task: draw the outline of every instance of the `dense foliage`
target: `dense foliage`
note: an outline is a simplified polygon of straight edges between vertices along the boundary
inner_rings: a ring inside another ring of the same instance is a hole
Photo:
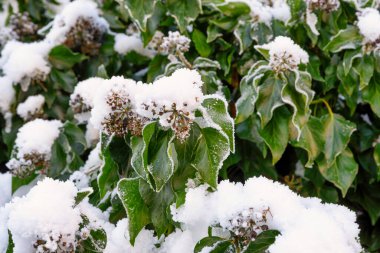
[[[117,245],[117,229],[128,228],[126,252],[149,252],[153,248],[161,248],[156,252],[175,252],[188,246],[178,231],[182,223],[190,227],[197,223],[184,215],[203,206],[193,202],[200,190],[212,204],[208,207],[224,209],[215,196],[240,185],[229,186],[224,180],[246,183],[245,187],[267,187],[265,182],[250,178],[261,176],[280,182],[303,197],[316,197],[327,203],[344,205],[355,212],[360,229],[360,243],[367,252],[380,251],[380,2],[376,0],[229,0],[98,0],[55,1],[43,0],[3,0],[0,16],[1,69],[0,86],[0,172],[12,174],[12,194],[23,196],[34,184],[26,199],[22,198],[9,205],[7,213],[32,205],[30,201],[44,199],[37,193],[51,188],[53,192],[70,192],[62,197],[62,209],[76,214],[78,222],[71,227],[79,234],[55,234],[53,230],[33,244],[34,252],[116,252],[107,241]],[[194,252],[264,252],[271,244],[270,252],[281,252],[272,244],[280,233],[284,236],[290,231],[268,226],[267,220],[276,212],[276,207],[256,205],[257,199],[246,197],[252,208],[241,205],[230,211],[239,215],[226,226],[220,216],[204,223],[210,232],[195,245]],[[10,214],[5,248],[6,252],[30,252],[13,245],[22,242],[21,229],[12,223]],[[323,204],[312,204],[300,197],[300,207],[288,212],[302,212],[308,208],[338,217],[338,211]],[[60,184],[45,177],[73,182],[76,187]],[[350,242],[350,248],[339,248],[346,252],[358,252],[358,246]],[[229,231],[228,240],[221,232],[214,234],[215,227]],[[347,229],[345,236],[355,237],[355,230]],[[28,216],[14,215],[22,221],[28,222]],[[243,231],[239,229],[242,221],[249,220]],[[132,249],[133,244],[144,245],[145,249]],[[234,198],[238,201],[240,194],[232,194],[225,199]],[[113,224],[118,224],[112,235],[108,231]],[[183,245],[171,246],[175,240],[183,241]],[[273,192],[283,192],[276,183]],[[99,214],[100,210],[109,214],[106,218]],[[54,199],[52,192],[46,199]],[[4,220],[0,210],[0,224]],[[301,216],[306,220],[313,216]]]

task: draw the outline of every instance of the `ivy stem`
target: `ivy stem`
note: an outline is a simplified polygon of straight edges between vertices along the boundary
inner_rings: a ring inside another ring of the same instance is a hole
[[[322,98],[321,99],[317,99],[311,102],[310,104],[313,104],[324,103],[328,111],[330,116],[333,117],[333,112],[330,106],[326,100]]]
[[[177,54],[182,63],[188,68],[191,69],[193,68],[192,64],[189,62],[183,54],[182,52],[177,51]]]

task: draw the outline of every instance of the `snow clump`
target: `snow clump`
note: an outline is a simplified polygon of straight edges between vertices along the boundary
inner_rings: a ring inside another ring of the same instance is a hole
[[[208,192],[207,186],[200,186],[192,189],[188,189],[185,204],[177,209],[172,205],[173,220],[182,223],[182,229],[187,232],[181,236],[187,238],[183,244],[189,244],[189,253],[198,241],[207,235],[209,227],[218,228],[230,235],[236,235],[235,229],[247,231],[248,225],[244,221],[247,216],[256,221],[261,220],[260,228],[256,232],[258,234],[267,229],[278,230],[281,234],[277,236],[275,242],[269,247],[268,252],[273,253],[283,253],[287,252],[300,253],[306,252],[315,253],[332,253],[336,252],[359,253],[362,249],[358,241],[359,229],[356,219],[355,213],[345,207],[333,204],[323,204],[318,198],[304,198],[291,191],[288,187],[262,177],[248,179],[245,184],[222,181],[215,192]]]
[[[294,70],[298,69],[298,65],[308,63],[309,59],[307,52],[302,49],[299,45],[295,44],[293,40],[288,37],[278,36],[273,41],[263,45],[257,46],[254,48],[259,49],[269,50],[269,64],[275,72],[282,72],[286,70]]]
[[[60,133],[60,128],[62,127],[62,123],[57,120],[50,120],[36,119],[23,125],[18,131],[12,156],[12,159],[7,164],[7,166],[10,170],[12,174],[22,177],[29,175],[38,167],[45,168],[51,157],[51,149],[55,141],[58,137]]]
[[[29,96],[24,102],[19,104],[17,108],[17,114],[25,121],[35,118],[43,114],[43,106],[45,102],[45,100],[44,96],[40,95],[37,95],[33,96]]]

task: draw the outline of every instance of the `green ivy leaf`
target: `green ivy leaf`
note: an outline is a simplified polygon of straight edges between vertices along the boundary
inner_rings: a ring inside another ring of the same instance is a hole
[[[362,37],[359,32],[358,28],[354,26],[349,26],[345,29],[339,31],[336,35],[331,38],[329,42],[323,49],[325,51],[329,51],[335,53],[339,52],[343,50],[351,49],[355,49],[359,47],[360,46],[362,41]]]
[[[241,95],[239,99],[238,99],[236,103],[237,109],[237,115],[235,121],[237,123],[241,123],[253,114],[255,106],[256,101],[258,96],[258,87],[265,73],[269,68],[266,61],[257,61],[251,68],[248,72],[243,78],[240,83],[240,91]]]
[[[325,167],[330,167],[334,163],[337,156],[343,152],[346,148],[352,134],[356,129],[355,124],[351,122],[346,120],[341,116],[337,114],[331,114],[333,115],[328,114],[321,117],[321,122],[323,126],[322,135],[325,141],[325,144],[323,149],[325,162],[326,163]]]
[[[119,181],[117,187],[119,196],[128,215],[129,221],[129,226],[128,228],[130,236],[130,244],[134,245],[135,240],[140,231],[148,224],[150,224],[149,211],[140,192],[140,178],[126,178]]]
[[[354,67],[355,72],[359,75],[360,79],[360,87],[359,85],[360,91],[368,85],[374,73],[374,68],[375,68],[373,59],[372,57],[368,55],[365,55],[359,59],[361,60],[357,62]]]
[[[348,74],[351,69],[353,63],[356,58],[358,58],[362,57],[362,54],[360,50],[359,49],[357,50],[349,50],[345,51],[343,61],[343,66],[345,75],[349,75]]]
[[[378,171],[378,181],[380,178],[380,143],[377,143],[374,148],[374,152],[373,157],[374,155],[374,160],[375,160]]]
[[[256,103],[257,112],[261,119],[262,127],[265,127],[272,118],[274,110],[284,104],[281,93],[283,88],[286,83],[284,80],[271,76],[267,77],[263,82],[258,88],[258,97]]]
[[[154,9],[153,14],[148,18],[146,26],[146,31],[141,32],[142,41],[143,39],[144,47],[145,45],[146,47],[153,37],[159,26],[161,25],[163,17],[166,15],[166,9],[164,4],[162,1],[158,1],[155,6]]]
[[[207,251],[210,253],[226,253],[233,249],[233,245],[231,241],[218,237],[211,236],[213,237],[206,237],[202,239],[196,244],[194,249],[194,253],[198,253],[202,251],[205,247],[212,247],[211,251]]]
[[[311,116],[306,124],[302,129],[299,141],[292,143],[294,147],[299,147],[307,151],[308,155],[308,161],[304,167],[311,168],[315,160],[323,150],[325,142],[321,133],[321,129],[323,129],[323,126],[319,118]]]
[[[148,162],[147,169],[152,176],[155,184],[155,190],[160,191],[171,177],[174,172],[175,161],[174,160],[174,145],[172,142],[174,139],[174,134],[170,131],[156,131],[155,134],[149,143],[148,152]]]
[[[354,194],[353,196],[348,196],[351,198],[356,202],[360,204],[363,208],[363,209],[367,211],[371,221],[372,226],[375,226],[376,223],[380,217],[380,200],[379,195],[378,193],[380,189],[379,184],[370,184],[366,180],[364,187],[359,188]]]
[[[239,22],[234,31],[234,35],[237,40],[239,44],[239,53],[240,55],[247,49],[252,45],[253,41],[252,36],[251,38],[252,26],[250,22],[240,21]]]
[[[205,117],[209,120],[221,127],[223,131],[228,137],[230,145],[230,149],[232,153],[234,153],[235,147],[234,126],[234,122],[228,112],[228,107],[227,103],[223,98],[214,96],[206,96],[203,101],[202,104],[206,111],[203,115]]]
[[[202,179],[212,187],[217,188],[217,179],[219,170],[222,166],[223,162],[227,157],[230,152],[230,145],[228,137],[225,133],[221,131],[212,127],[200,125],[201,135],[198,141],[194,160],[193,160],[192,164],[196,170],[200,173]]]
[[[98,188],[99,186],[99,192],[100,198],[102,198],[106,195],[107,191],[111,191],[116,184],[119,178],[118,173],[118,169],[119,169],[117,164],[112,158],[111,152],[110,149],[110,143],[111,143],[114,136],[109,137],[105,135],[102,135],[101,140],[101,152],[103,163],[102,167],[100,168],[100,172],[97,178]]]
[[[192,42],[193,42],[198,53],[203,57],[207,57],[210,55],[212,51],[212,47],[207,43],[207,39],[205,35],[199,30],[195,28],[192,34]]]
[[[207,58],[199,57],[197,57],[193,62],[193,68],[198,69],[209,69],[207,68],[216,69],[220,69],[221,67],[218,61],[211,60]]]
[[[54,178],[59,176],[63,171],[66,167],[67,163],[67,155],[70,153],[71,149],[67,138],[62,132],[57,139],[55,141],[52,147],[51,156],[48,173],[49,177],[50,177]]]
[[[292,133],[292,137],[296,137],[296,139],[299,139],[301,132],[302,127],[305,125],[308,119],[310,111],[309,106],[314,96],[314,92],[311,88],[311,76],[306,72],[301,72],[296,71],[288,76],[288,81],[284,88],[282,89],[281,94],[282,101],[291,106],[293,110],[292,122],[294,127],[296,128],[296,133]]]
[[[181,32],[183,33],[186,31],[186,27],[189,23],[197,18],[200,13],[202,13],[202,5],[201,0],[166,0],[166,5],[168,10],[170,14],[175,20]]]
[[[306,9],[306,5],[304,1],[302,0],[288,0],[287,2],[290,8],[292,18],[291,18],[290,22],[299,22],[299,19],[302,14],[303,14],[305,9]]]
[[[74,65],[83,61],[87,59],[87,57],[86,56],[79,53],[75,53],[65,46],[61,45],[55,47],[50,51],[49,56],[49,60],[52,65],[56,68],[59,69],[71,69]]]
[[[356,162],[350,149],[347,148],[341,152],[336,158],[334,163],[330,167],[326,161],[322,161],[318,162],[318,166],[320,171],[324,178],[333,183],[337,187],[341,190],[343,196],[344,198],[348,190],[355,178],[358,172],[358,165]]]
[[[75,198],[75,206],[77,205],[87,197],[93,193],[93,189],[91,188],[84,188],[86,189],[82,189],[79,191],[78,192]]]
[[[174,136],[172,131],[168,131],[160,130],[157,122],[151,122],[146,125],[143,130],[142,137],[132,137],[131,141],[132,155],[132,161],[131,159],[132,166],[138,175],[147,181],[155,191],[160,191],[173,174],[175,165],[173,152],[175,152],[173,144]],[[154,181],[150,181],[151,178]]]
[[[218,27],[219,26],[217,26],[213,24],[209,24],[207,28],[207,43],[209,43],[215,41],[215,40],[223,35]]]
[[[236,17],[243,15],[249,14],[251,11],[250,7],[245,3],[243,2],[227,2],[225,3],[216,5],[220,12],[222,12],[225,16]]]
[[[244,252],[247,253],[265,253],[270,246],[275,242],[275,238],[279,235],[280,235],[280,232],[276,230],[268,230],[261,233],[260,233],[256,239],[250,243]]]
[[[63,132],[67,139],[72,149],[79,155],[80,155],[84,152],[87,147],[87,144],[85,136],[83,132],[78,126],[73,123],[69,121],[66,121],[63,127]]]
[[[225,240],[225,239],[219,237],[213,236],[209,237],[206,237],[197,242],[194,249],[194,253],[198,253],[202,251],[204,247],[212,247],[216,244],[221,242]]]
[[[7,249],[5,253],[13,253],[14,251],[14,245],[15,247],[13,240],[11,232],[8,229],[8,245]]]
[[[275,110],[272,118],[266,126],[259,131],[261,136],[271,151],[272,155],[272,163],[274,164],[280,159],[286,148],[289,138],[289,127],[288,127],[290,120],[290,114],[284,106]]]
[[[173,228],[170,211],[170,206],[174,201],[174,194],[170,184],[165,184],[160,192],[153,191],[149,185],[143,181],[140,181],[140,190],[141,196],[144,200],[145,204],[148,206],[149,212],[150,217],[158,237],[173,230]],[[136,213],[138,210],[136,208]]]
[[[373,112],[379,117],[380,117],[380,98],[379,100],[380,94],[380,77],[379,75],[375,75],[374,77],[369,84],[369,85],[362,90],[362,97],[365,102],[369,103],[370,106]]]
[[[57,69],[53,68],[50,73],[49,76],[54,85],[54,88],[61,89],[71,94],[74,90],[74,88],[78,81],[75,74],[72,70],[65,71],[61,71]],[[55,94],[56,96],[56,91]]]
[[[104,252],[105,249],[107,244],[107,236],[106,232],[102,229],[94,229],[96,230],[91,230],[88,239],[84,240],[81,245],[83,246],[87,253],[88,252],[100,252],[98,253]]]
[[[133,19],[134,23],[138,26],[140,30],[145,31],[146,31],[147,22],[148,20],[153,14],[157,0],[118,0],[119,4],[127,10],[129,15]]]
[[[320,71],[321,65],[319,57],[315,56],[310,56],[309,60],[309,64],[307,66],[307,70],[310,74],[313,80],[315,80],[321,82],[325,82],[324,78],[321,75]]]

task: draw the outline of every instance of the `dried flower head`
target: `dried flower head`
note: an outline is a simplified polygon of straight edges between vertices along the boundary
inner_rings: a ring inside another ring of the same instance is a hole
[[[340,3],[339,0],[307,0],[307,3],[308,7],[311,11],[320,10],[327,12],[331,12],[335,11],[340,7]]]
[[[164,34],[160,31],[156,31],[151,40],[148,44],[147,47],[148,49],[156,51],[160,51],[160,46],[162,45],[164,37]]]
[[[58,234],[51,232],[50,233],[42,235],[43,236],[37,235],[37,239],[33,245],[36,251],[36,253],[71,253],[75,252],[76,246],[76,241],[73,241],[70,235],[71,234],[66,235]]]
[[[108,95],[106,99],[106,104],[110,107],[111,111],[105,118],[102,122],[102,126],[106,133],[110,135],[114,134],[117,136],[122,136],[126,134],[130,131],[132,135],[136,135],[138,136],[142,134],[142,130],[145,124],[149,120],[146,118],[138,115],[132,111],[132,107],[131,100],[128,93],[122,90],[117,91],[111,91]]]
[[[42,170],[42,171],[48,167],[48,161],[45,154],[43,154],[36,152],[32,152],[30,153],[24,154],[22,158],[14,158],[10,160],[7,164],[7,166],[9,169],[12,175],[16,176],[14,177],[24,178],[30,175],[38,170]]]
[[[96,77],[93,77],[80,82],[76,85],[73,93],[71,94],[69,104],[74,113],[74,116],[80,123],[87,122],[90,117],[90,112],[93,107],[94,101],[93,103],[94,98],[97,93],[98,89],[103,86],[104,79]]]
[[[10,16],[9,25],[9,26],[13,32],[17,35],[17,39],[20,40],[27,40],[28,38],[32,39],[36,39],[38,37],[37,33],[38,27],[31,19],[29,13],[25,12],[21,13],[15,13]]]
[[[201,87],[203,83],[201,77],[197,71],[186,69],[178,69],[170,76],[161,78],[155,81],[152,85],[148,85],[149,89],[149,96],[142,96],[138,99],[140,107],[136,109],[139,114],[151,119],[158,119],[161,126],[165,128],[171,128],[174,132],[178,140],[182,142],[188,138],[190,134],[192,124],[195,118],[195,112],[199,107],[203,98]]]
[[[227,228],[232,234],[235,239],[236,240],[244,245],[248,245],[250,242],[255,240],[260,233],[269,229],[267,223],[268,219],[272,216],[271,215],[269,207],[262,210],[255,210],[253,207],[243,211],[233,218],[229,220],[229,226]]]
[[[188,51],[190,47],[190,44],[191,40],[187,37],[182,35],[177,31],[173,32],[169,31],[168,36],[162,38],[162,43],[160,44],[159,51],[164,54],[170,54],[175,55],[179,53],[183,53]]]
[[[18,131],[12,156],[12,159],[6,164],[13,174],[22,177],[25,175],[30,175],[30,173],[36,170],[44,171],[48,166],[51,156],[51,149],[55,141],[58,137],[60,133],[60,128],[62,127],[62,123],[57,120],[51,120],[35,119],[24,124]]]
[[[173,130],[175,134],[177,139],[181,142],[183,142],[189,137],[192,123],[193,123],[193,116],[190,111],[186,111],[187,103],[183,103],[182,109],[178,108],[176,103],[172,103],[171,106],[161,105],[159,106],[156,102],[152,102],[149,104],[142,104],[143,109],[152,114],[153,118],[159,118],[161,125],[165,126],[169,126]]]
[[[75,95],[70,97],[70,103],[69,101],[70,106],[75,114],[85,113],[91,111],[92,107],[86,103],[84,98],[79,94],[73,94]]]
[[[269,64],[273,70],[277,73],[283,72],[289,70],[296,70],[301,63],[308,64],[309,57],[307,53],[298,45],[293,42],[290,38],[282,36],[278,36],[272,42],[259,46],[255,47],[269,51]]]
[[[81,17],[77,19],[75,24],[69,31],[66,35],[66,39],[64,44],[70,48],[92,56],[98,54],[100,49],[103,36],[106,31],[106,27],[98,23],[92,18],[87,18]]]

